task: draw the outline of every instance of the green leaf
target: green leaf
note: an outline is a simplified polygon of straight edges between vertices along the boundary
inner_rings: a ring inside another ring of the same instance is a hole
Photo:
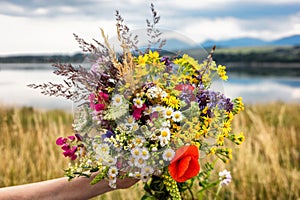
[[[96,177],[89,183],[92,185],[94,185],[104,179],[109,169],[109,167],[107,167],[102,171],[98,173],[100,174],[96,175]]]
[[[146,195],[142,195],[144,196],[140,199],[143,200],[155,200],[157,199],[153,196],[148,194],[144,194]]]

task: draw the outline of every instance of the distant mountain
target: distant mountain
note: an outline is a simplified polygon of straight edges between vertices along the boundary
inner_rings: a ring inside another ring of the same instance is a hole
[[[194,44],[189,44],[186,42],[179,39],[173,38],[169,38],[171,39],[167,39],[166,42],[165,47],[164,45],[163,49],[166,48],[168,50],[176,50],[189,49],[194,47],[198,45],[196,43]]]
[[[295,35],[287,37],[286,37],[276,40],[272,41],[271,43],[274,45],[300,45],[300,35]]]
[[[234,47],[253,46],[259,46],[286,45],[300,45],[300,35],[292,35],[294,36],[285,37],[277,40],[271,41],[265,41],[260,39],[254,38],[248,38],[250,37],[232,39],[224,40],[220,40],[216,41],[212,40],[208,40],[200,44],[204,47],[210,47],[214,45],[218,46],[219,47]]]
[[[202,43],[201,45],[205,47],[210,47],[214,45],[218,46],[219,47],[232,47],[249,46],[261,46],[266,44],[266,42],[262,40],[254,38],[250,38],[246,37],[248,38],[240,38],[225,40],[213,41],[215,40],[208,40]]]

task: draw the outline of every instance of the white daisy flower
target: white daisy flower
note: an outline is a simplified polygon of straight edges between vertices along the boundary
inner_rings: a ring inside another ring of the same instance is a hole
[[[168,144],[169,144],[170,136],[170,130],[167,128],[162,128],[161,131],[161,133],[158,138],[159,138],[160,142],[160,144],[162,147]]]
[[[159,137],[160,138],[167,138],[169,141],[170,137],[170,129],[165,127],[164,127],[160,129],[160,133],[161,133]]]
[[[108,166],[115,165],[117,161],[117,159],[112,157],[111,157],[109,157],[105,159],[105,165],[110,165]]]
[[[109,156],[109,149],[110,151],[109,145],[105,143],[101,144],[94,143],[93,146],[96,154],[96,158],[99,159],[100,157],[104,157]]]
[[[180,111],[177,111],[173,112],[172,118],[174,120],[172,121],[179,122],[183,119],[183,116],[181,112]]]
[[[108,154],[110,149],[109,145],[107,143],[103,143],[98,146],[98,147],[101,152]]]
[[[164,146],[169,144],[169,140],[166,138],[162,137],[158,139],[160,139],[160,144],[163,148]]]
[[[108,185],[112,188],[116,188],[116,184],[117,178],[115,177],[109,176],[109,184]]]
[[[133,139],[132,143],[133,141],[134,146],[141,147],[145,141],[145,138],[141,136],[137,136]]]
[[[162,155],[164,160],[167,161],[171,161],[175,155],[175,151],[172,149],[166,149],[163,154],[164,155]]]
[[[112,105],[117,106],[118,106],[122,105],[123,101],[122,95],[117,94],[113,96],[112,99]]]
[[[139,127],[138,123],[134,123],[132,126],[132,131],[136,131],[140,128]]]
[[[142,175],[140,172],[133,172],[135,173],[130,173],[129,176],[132,177],[139,179],[141,179]]]
[[[164,109],[164,113],[163,113],[165,118],[167,118],[167,119],[172,117],[174,111],[172,110],[174,109],[169,107]]]
[[[162,127],[170,127],[171,125],[170,126],[170,121],[168,119],[166,122],[165,120],[162,124]]]
[[[140,154],[141,158],[143,158],[145,160],[147,160],[150,156],[148,149],[144,147],[144,148],[141,149],[141,156]]]
[[[152,109],[152,113],[155,112],[156,112],[160,113],[164,111],[164,107],[159,105],[157,105]]]
[[[116,177],[118,175],[118,171],[117,167],[113,166],[111,167],[110,168],[108,172],[108,175],[114,177]]]
[[[134,162],[135,166],[136,166],[140,168],[141,168],[145,167],[147,163],[146,164],[146,160],[141,157],[139,157],[135,159],[135,164]]]
[[[135,123],[135,121],[134,117],[130,115],[130,116],[127,117],[126,120],[125,124],[131,126]]]
[[[148,175],[153,174],[154,170],[151,166],[146,166],[142,168],[141,173],[145,175]]]
[[[135,98],[133,99],[134,105],[138,108],[142,108],[144,101],[143,102],[141,98]]]
[[[136,158],[140,157],[141,153],[141,149],[137,147],[136,147],[132,149],[131,152],[132,156],[135,158]]]

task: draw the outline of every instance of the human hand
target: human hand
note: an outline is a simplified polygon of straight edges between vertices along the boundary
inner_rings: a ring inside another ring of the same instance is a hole
[[[117,184],[116,182],[117,188],[115,189],[126,189],[132,186],[138,182],[140,180],[138,179],[127,177],[123,177],[125,178],[118,178],[117,180]]]

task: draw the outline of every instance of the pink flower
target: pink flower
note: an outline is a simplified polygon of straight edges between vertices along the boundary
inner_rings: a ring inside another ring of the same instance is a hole
[[[140,108],[135,107],[137,106],[133,106],[133,116],[135,120],[139,120],[142,116],[142,112],[147,108],[145,104],[142,104],[144,105]]]
[[[90,107],[93,111],[95,108],[95,102],[94,104],[95,98],[95,94],[93,93],[91,93],[88,98],[89,98],[90,102]]]
[[[72,159],[70,160],[75,160],[77,157],[77,155],[75,154],[77,150],[77,146],[72,146],[74,147],[70,148],[69,149],[64,151],[63,154],[65,157],[69,157]]]
[[[61,146],[61,149],[63,150],[63,154],[65,157],[69,157],[72,159],[70,160],[75,160],[77,157],[76,152],[78,149],[77,142],[81,140],[82,139],[80,135],[76,134],[75,136],[71,135],[72,136],[68,136],[65,138],[61,137],[57,138],[56,143],[57,145]],[[75,146],[74,144],[75,141]],[[77,138],[77,141],[76,140]]]
[[[100,103],[101,104],[95,104],[94,109],[98,112],[105,109],[105,105]]]
[[[56,144],[58,145],[62,145],[66,143],[67,142],[67,138],[59,137],[58,139],[57,137]]]
[[[105,93],[101,92],[99,92],[98,100],[99,102],[104,101],[108,101],[109,99],[109,95]]]
[[[76,137],[72,135],[70,136],[66,137],[72,141],[74,141]]]
[[[105,109],[105,104],[109,99],[109,95],[103,92],[99,92],[97,96],[93,93],[90,94],[88,98],[90,102],[90,107],[92,110],[96,110],[98,112]]]

